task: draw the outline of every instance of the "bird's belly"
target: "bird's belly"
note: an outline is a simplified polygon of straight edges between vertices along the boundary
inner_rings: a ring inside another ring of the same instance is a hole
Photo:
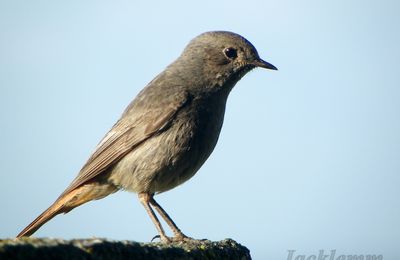
[[[170,128],[156,136],[152,137],[137,147],[118,162],[111,171],[109,181],[123,189],[139,193],[144,192],[157,193],[166,191],[175,187],[183,183],[193,176],[209,156],[213,150],[217,142],[222,124],[223,118],[216,120],[205,121],[204,118],[199,122],[198,118],[178,118]]]

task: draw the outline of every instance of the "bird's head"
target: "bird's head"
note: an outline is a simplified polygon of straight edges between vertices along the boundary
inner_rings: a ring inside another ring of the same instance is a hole
[[[257,67],[274,70],[278,70],[275,66],[265,61],[260,58],[256,49],[250,42],[240,35],[231,32],[223,31],[205,32],[193,39],[186,47],[179,59],[184,62],[186,68],[194,75],[201,77],[201,80],[207,82],[210,88],[226,86],[230,88],[234,86],[247,72]]]

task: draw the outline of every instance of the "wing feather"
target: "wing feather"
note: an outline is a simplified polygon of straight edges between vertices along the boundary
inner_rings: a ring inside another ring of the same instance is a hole
[[[78,175],[66,190],[60,196],[60,198],[69,192],[98,176],[111,166],[116,163],[128,153],[153,136],[163,131],[167,128],[181,108],[187,103],[189,99],[187,93],[176,96],[173,102],[171,102],[167,108],[150,110],[133,119],[128,116],[124,116],[115,124],[98,145],[95,150]]]

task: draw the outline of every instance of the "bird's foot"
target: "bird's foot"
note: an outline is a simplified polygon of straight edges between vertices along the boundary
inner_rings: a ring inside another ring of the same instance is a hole
[[[180,243],[178,242],[187,243],[192,243],[204,241],[205,240],[200,240],[192,238],[187,236],[182,233],[178,233],[173,237],[169,237],[165,235],[156,235],[156,236],[152,238],[151,242],[152,242],[156,239],[161,239],[159,240],[163,243],[169,244],[167,243]]]
[[[190,243],[200,242],[202,241],[194,238],[192,238],[187,236],[182,233],[179,233],[175,235],[172,239],[173,242],[177,242]]]
[[[185,242],[191,240],[192,240],[194,239],[187,236],[182,233],[179,233],[177,234],[172,238],[174,242]]]
[[[155,239],[160,239],[160,242],[165,243],[171,243],[173,240],[174,239],[165,235],[158,235],[154,236],[151,240],[152,243]]]

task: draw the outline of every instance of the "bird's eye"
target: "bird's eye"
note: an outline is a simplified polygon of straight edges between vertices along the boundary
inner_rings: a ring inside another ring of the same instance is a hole
[[[225,50],[224,48],[224,53],[227,58],[231,59],[235,59],[237,56],[237,50],[233,48],[226,48]]]

